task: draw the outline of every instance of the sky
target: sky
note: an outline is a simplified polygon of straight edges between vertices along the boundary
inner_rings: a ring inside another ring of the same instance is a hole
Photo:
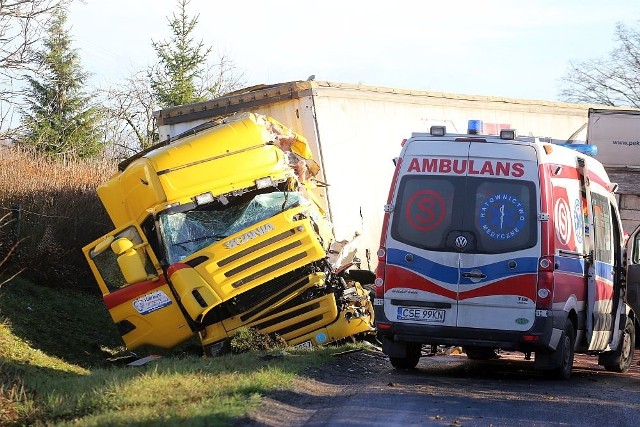
[[[191,0],[186,11],[191,16],[198,15],[198,24],[194,33],[195,40],[212,47],[215,57],[223,55],[232,60],[238,73],[243,73],[245,86],[303,80],[314,74],[316,80],[413,90],[559,101],[560,80],[572,64],[595,58],[606,58],[616,45],[615,30],[617,22],[636,28],[640,23],[640,0],[527,0],[452,0],[438,1],[420,0],[370,1],[352,0],[325,0],[321,2],[294,0]],[[106,87],[117,83],[158,61],[150,42],[169,40],[171,33],[166,19],[177,12],[177,0],[85,0],[71,5],[68,20],[74,48],[79,50],[85,71],[91,72],[94,86]]]

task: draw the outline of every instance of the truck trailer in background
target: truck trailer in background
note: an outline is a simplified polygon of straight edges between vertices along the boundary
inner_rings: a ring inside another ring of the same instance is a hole
[[[618,195],[621,217],[625,231],[629,234],[640,225],[640,183],[640,109],[624,109],[608,107],[606,108],[592,108],[588,109],[587,143],[598,146],[598,153],[596,158],[604,164],[611,180],[618,184]]]
[[[610,168],[621,168],[640,169],[640,110],[601,109],[589,108],[588,114],[587,139],[589,143],[598,146],[598,160]]]
[[[320,163],[321,173],[316,177],[319,185],[327,184],[319,194],[333,223],[336,240],[350,243],[357,234],[357,257],[362,261],[362,267],[373,271],[377,265],[377,253],[383,216],[383,210],[394,168],[393,162],[408,131],[428,131],[432,125],[445,125],[450,132],[466,133],[468,120],[473,119],[483,121],[483,133],[497,135],[501,129],[516,129],[519,135],[547,137],[562,141],[583,140],[589,106],[565,103],[420,91],[316,81],[297,81],[278,84],[249,87],[210,101],[172,107],[155,113],[161,140],[172,137],[205,122],[222,118],[237,112],[249,111],[273,117],[288,127],[306,136],[314,156]]]

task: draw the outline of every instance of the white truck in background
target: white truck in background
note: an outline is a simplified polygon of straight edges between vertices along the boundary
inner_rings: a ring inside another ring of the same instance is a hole
[[[155,113],[161,140],[173,137],[207,121],[217,120],[238,112],[252,112],[272,117],[307,138],[314,157],[320,164],[319,186],[326,183],[319,196],[330,216],[336,240],[347,244],[358,234],[358,239],[351,245],[357,248],[357,257],[362,261],[361,268],[375,270],[378,261],[376,256],[389,184],[395,168],[391,160],[397,156],[403,139],[409,131],[427,132],[434,125],[446,125],[452,132],[465,133],[469,118],[483,121],[485,134],[497,135],[501,129],[517,129],[519,135],[549,137],[562,141],[569,140],[586,124],[588,106],[555,102],[444,93],[318,81],[295,81],[276,84],[249,87],[216,99],[198,103],[171,107]]]
[[[587,143],[598,146],[598,153],[596,158],[608,168],[640,169],[640,110],[624,109],[603,109],[592,108],[588,109]]]

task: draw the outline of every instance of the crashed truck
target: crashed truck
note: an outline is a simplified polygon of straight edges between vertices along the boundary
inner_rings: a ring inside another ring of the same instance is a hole
[[[315,179],[319,171],[305,138],[270,117],[251,113],[244,113],[213,122],[208,122],[145,150],[120,163],[117,173],[96,190],[115,227],[114,230],[84,247],[83,251],[102,293],[105,304],[127,348],[131,350],[147,345],[163,348],[172,348],[197,335],[207,356],[219,354],[225,340],[241,327],[251,327],[267,334],[277,334],[291,346],[310,348],[347,339],[375,336],[373,312],[368,286],[375,278],[372,272],[353,267],[353,251],[343,244],[336,245],[328,216],[315,192],[324,184]]]

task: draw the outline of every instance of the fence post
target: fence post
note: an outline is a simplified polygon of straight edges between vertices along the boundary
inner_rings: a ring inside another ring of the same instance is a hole
[[[12,216],[13,216],[12,220],[14,220],[16,224],[15,227],[16,238],[19,239],[20,237],[20,232],[21,212],[21,207],[19,206],[13,206],[12,209]]]

